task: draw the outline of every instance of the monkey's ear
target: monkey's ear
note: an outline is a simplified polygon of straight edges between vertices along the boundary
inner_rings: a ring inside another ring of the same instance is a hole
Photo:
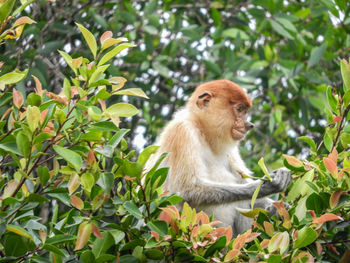
[[[209,102],[212,97],[212,93],[208,91],[203,92],[201,95],[199,95],[197,99],[196,104],[199,108],[202,108],[208,105]]]

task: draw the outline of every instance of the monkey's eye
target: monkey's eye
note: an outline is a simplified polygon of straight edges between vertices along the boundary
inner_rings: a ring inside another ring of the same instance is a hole
[[[239,113],[240,111],[240,113],[245,111],[246,109],[246,107],[244,105],[240,104],[239,105],[238,104],[236,108]]]

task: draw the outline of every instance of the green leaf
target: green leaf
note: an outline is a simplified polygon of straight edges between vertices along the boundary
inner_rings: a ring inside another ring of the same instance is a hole
[[[0,77],[0,83],[4,84],[5,85],[14,84],[19,82],[25,78],[27,74],[28,70],[28,69],[23,71],[22,72],[18,70],[13,71],[8,73],[1,76]]]
[[[19,132],[16,137],[16,143],[18,148],[22,154],[25,158],[28,158],[30,151],[30,143],[28,138],[25,134],[24,132]]]
[[[222,32],[222,36],[224,37],[228,37],[234,39],[236,39],[240,34],[240,38],[244,40],[248,40],[249,38],[249,37],[244,31],[237,28],[231,28],[227,29]]]
[[[175,205],[179,203],[183,200],[183,197],[175,195],[173,195],[169,197],[168,196],[167,201],[168,201],[173,205]]]
[[[276,20],[283,25],[283,27],[290,31],[294,33],[297,33],[298,32],[296,28],[295,27],[292,22],[291,23],[288,19],[282,18],[278,18],[277,16]]]
[[[63,85],[63,89],[64,93],[68,100],[69,102],[71,99],[71,85],[70,81],[66,78],[65,77]]]
[[[285,29],[284,29],[282,25],[277,22],[273,20],[270,20],[270,23],[274,31],[275,31],[283,37],[287,38],[291,40],[293,40],[294,39],[292,35]]]
[[[17,155],[22,155],[22,153],[18,150],[17,145],[15,142],[9,142],[1,144],[0,145],[0,149],[4,150],[8,152],[13,153]]]
[[[41,96],[38,96],[40,95],[34,93],[30,93],[27,97],[27,100],[26,101],[27,105],[36,106],[38,106],[38,108],[41,104]]]
[[[89,47],[91,52],[92,52],[94,59],[96,58],[97,50],[97,44],[95,39],[93,35],[90,31],[80,24],[76,23],[77,27],[78,26],[82,33],[84,38],[87,43]]]
[[[348,62],[344,59],[340,61],[341,73],[344,85],[344,91],[349,91],[350,89],[350,67]]]
[[[158,61],[156,61],[152,63],[152,65],[153,69],[157,71],[162,77],[166,78],[170,77],[169,76],[170,71],[169,68],[162,64]]]
[[[255,208],[254,207],[255,202],[259,192],[262,184],[263,184],[263,182],[259,184],[255,190],[252,196],[251,203],[251,209]]]
[[[140,211],[136,205],[131,201],[126,201],[123,205],[126,210],[132,215],[138,219],[142,219],[143,217]]]
[[[52,244],[50,245],[59,244],[69,244],[73,241],[76,240],[76,237],[71,235],[65,234],[58,234],[54,236],[49,238],[46,240],[46,244]]]
[[[310,147],[312,153],[317,153],[317,148],[316,144],[310,137],[306,136],[302,136],[298,138],[298,139],[307,143]]]
[[[84,188],[86,191],[90,193],[92,188],[95,184],[95,180],[94,176],[90,173],[87,172],[85,173],[81,176],[81,184]]]
[[[106,172],[101,174],[100,175],[98,181],[96,183],[100,186],[101,186],[104,191],[108,194],[110,192],[113,185],[114,179],[114,175],[111,173]]]
[[[120,130],[116,132],[110,140],[108,144],[109,145],[114,149],[115,148],[116,148],[125,135],[131,130],[127,129],[120,129]]]
[[[350,105],[350,87],[345,93],[342,99],[343,99],[344,106],[346,107]]]
[[[327,42],[325,42],[325,43],[318,47],[316,47],[312,49],[310,57],[308,61],[307,68],[309,68],[315,65],[321,60],[324,55],[325,51],[327,47]]]
[[[128,95],[142,97],[148,99],[150,98],[145,94],[143,90],[138,88],[130,88],[128,89],[120,90],[114,93],[114,94],[119,95]]]
[[[127,48],[130,48],[136,46],[130,43],[122,43],[114,48],[110,51],[105,54],[101,59],[98,64],[98,66],[100,66],[104,64],[121,52],[123,50]]]
[[[126,103],[118,103],[111,106],[106,109],[106,113],[110,114],[111,115],[116,115],[120,117],[130,117],[137,114],[139,111],[136,107],[130,104]]]
[[[215,252],[218,251],[222,250],[225,246],[226,244],[226,236],[221,236],[216,242],[207,249],[204,255],[205,258],[207,258],[213,255],[214,255]]]
[[[74,168],[78,171],[80,171],[82,164],[82,159],[80,155],[73,151],[69,149],[56,145],[54,145],[53,148],[61,157],[69,163],[73,165]]]
[[[27,200],[28,202],[41,203],[48,202],[49,200],[45,197],[41,195],[33,193],[32,193],[28,196]]]
[[[125,235],[125,233],[121,231],[116,229],[111,229],[113,230],[108,230],[109,233],[113,236],[115,243],[114,242],[115,246],[117,244],[124,239]]]
[[[164,253],[161,251],[157,249],[149,249],[144,252],[146,257],[153,260],[160,260],[164,258]]]
[[[101,255],[105,253],[111,246],[115,244],[113,236],[106,231],[102,233],[102,238],[96,238],[93,244],[93,246],[92,251],[95,257],[97,258]]]
[[[264,158],[262,156],[258,162],[259,167],[261,168],[264,174],[268,179],[269,181],[273,181],[272,180],[266,167],[264,162]]]
[[[21,236],[25,237],[29,239],[33,239],[32,235],[22,227],[17,225],[8,224],[6,227],[6,230],[14,233]]]
[[[73,70],[76,75],[77,73],[77,72],[76,68],[73,67],[72,62],[72,57],[70,55],[63,51],[58,50],[58,51],[60,54],[64,59],[69,67]]]
[[[156,232],[161,235],[159,236],[164,236],[168,234],[168,227],[166,222],[162,221],[154,221],[152,222],[148,222],[147,225],[150,229],[151,230]]]
[[[44,244],[42,247],[42,249],[50,251],[56,254],[57,255],[59,255],[63,257],[67,256],[63,253],[63,251],[57,247],[50,244]]]
[[[293,243],[293,249],[297,249],[300,248],[305,247],[314,242],[318,236],[316,231],[310,227],[306,226],[299,230],[298,233],[298,238]]]
[[[15,0],[8,0],[4,2],[2,0],[2,4],[0,6],[0,23],[1,23],[11,14],[14,4],[17,1]]]
[[[151,145],[147,147],[146,147],[141,153],[138,158],[137,162],[142,166],[144,166],[148,160],[151,154],[154,154],[159,148],[160,147],[155,145]]]
[[[204,63],[207,69],[212,72],[216,74],[217,75],[221,75],[222,73],[222,71],[218,65],[214,62],[210,60],[203,60]]]
[[[39,175],[40,183],[43,185],[41,186],[45,186],[50,178],[49,171],[48,167],[46,166],[39,166],[37,169],[38,177]]]

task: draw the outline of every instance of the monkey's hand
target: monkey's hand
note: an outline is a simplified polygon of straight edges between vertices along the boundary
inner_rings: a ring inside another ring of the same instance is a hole
[[[292,179],[290,171],[284,168],[282,168],[273,171],[270,176],[271,176],[272,181],[268,181],[264,182],[262,186],[262,190],[263,194],[267,195],[285,191]]]

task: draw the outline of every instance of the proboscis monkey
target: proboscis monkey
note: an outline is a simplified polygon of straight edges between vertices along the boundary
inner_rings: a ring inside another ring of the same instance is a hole
[[[216,80],[198,86],[183,109],[179,110],[161,133],[158,143],[160,147],[149,161],[147,166],[153,164],[163,152],[169,152],[168,156],[163,160],[161,166],[170,167],[169,173],[164,185],[164,190],[180,195],[193,207],[198,211],[202,210],[208,214],[213,214],[215,219],[221,221],[226,226],[231,225],[235,236],[251,226],[251,220],[239,214],[235,207],[250,209],[250,200],[255,190],[262,181],[243,178],[242,175],[252,175],[251,171],[247,168],[239,153],[239,143],[254,125],[247,121],[247,112],[252,104],[250,99],[244,90],[236,84],[227,80]],[[290,171],[283,169],[271,172],[272,181],[264,182],[261,187],[255,206],[271,210],[272,200],[265,196],[284,191],[291,181]]]

